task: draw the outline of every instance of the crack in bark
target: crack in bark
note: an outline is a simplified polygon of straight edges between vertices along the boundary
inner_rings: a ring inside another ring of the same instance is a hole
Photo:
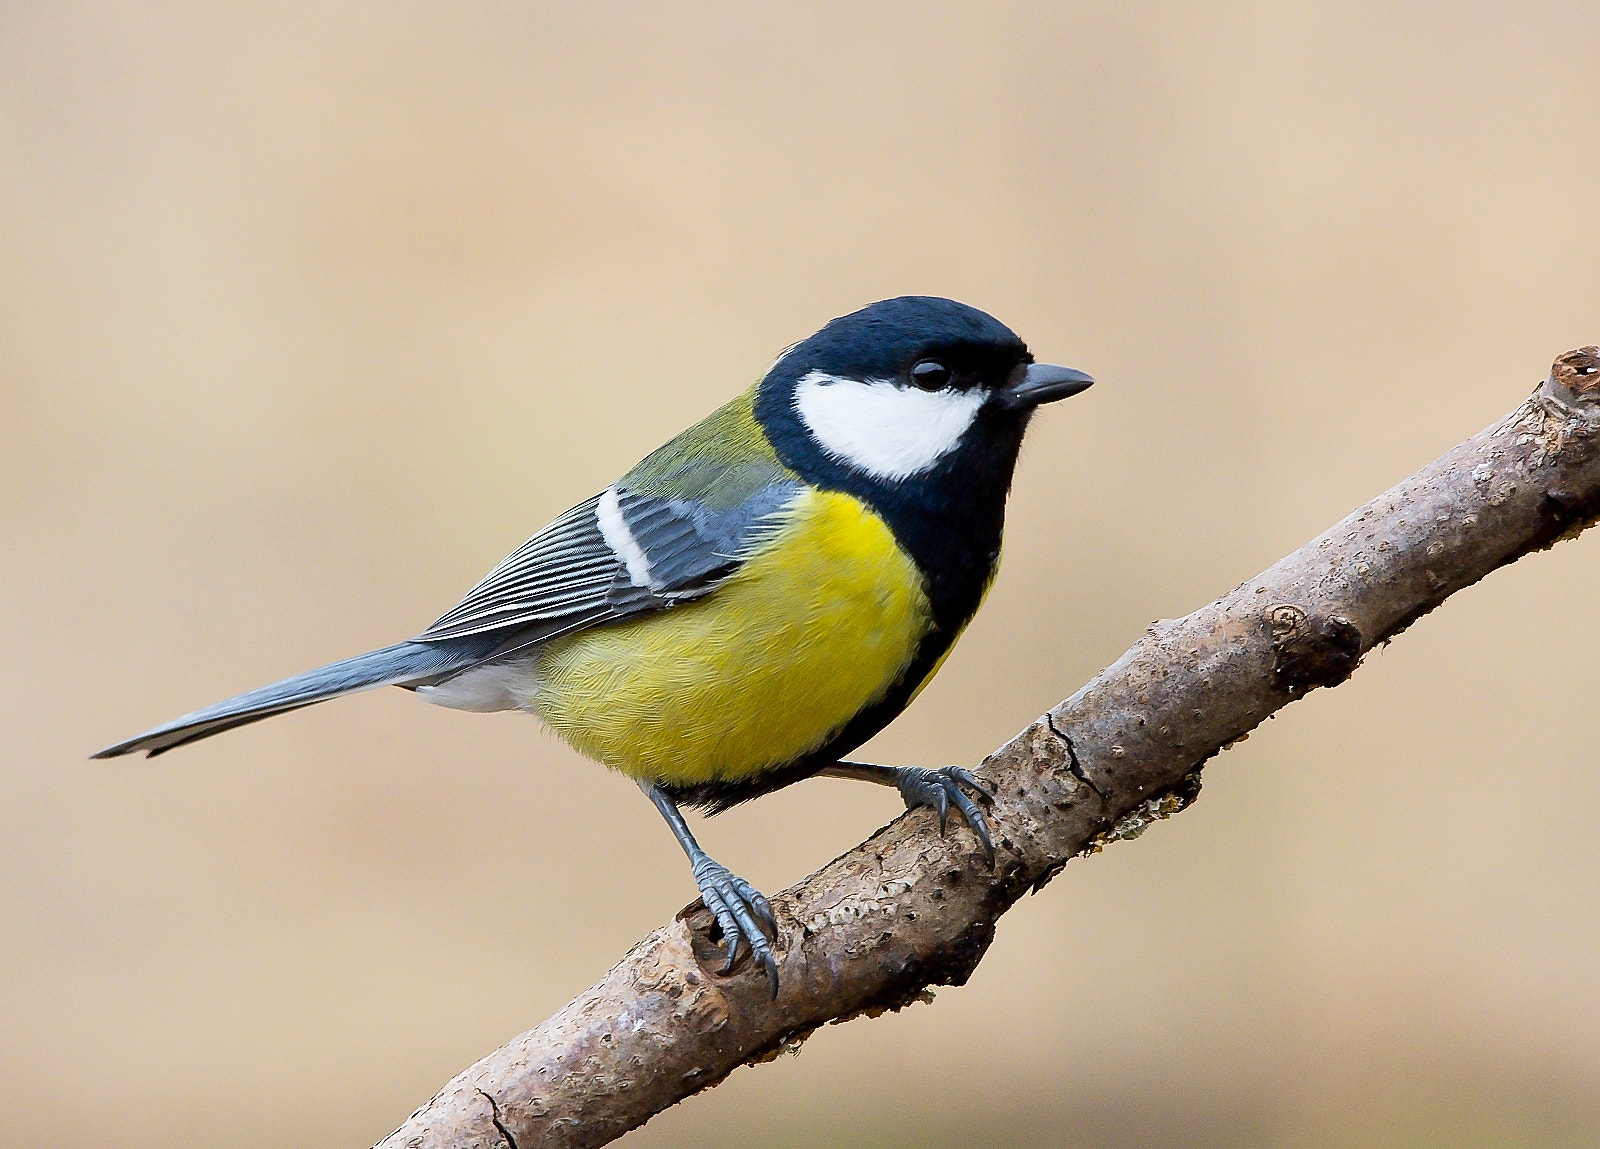
[[[479,1087],[476,1092],[490,1103],[491,1109],[491,1121],[495,1128],[511,1149],[519,1149],[516,1139],[503,1123],[499,1104],[496,1098]]]
[[[1071,736],[1057,727],[1053,714],[1047,710],[1044,716],[1048,729],[1064,743],[1068,754],[1068,768],[1075,778],[1082,782],[1100,798],[1102,802],[1106,801],[1107,796],[1086,773],[1080,762]]]

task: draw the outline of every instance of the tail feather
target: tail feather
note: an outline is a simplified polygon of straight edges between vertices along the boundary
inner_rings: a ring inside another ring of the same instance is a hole
[[[384,685],[418,685],[452,673],[484,656],[478,645],[404,642],[350,658],[262,687],[186,715],[95,753],[94,758],[109,758],[146,750],[150,756],[236,727],[336,697]]]

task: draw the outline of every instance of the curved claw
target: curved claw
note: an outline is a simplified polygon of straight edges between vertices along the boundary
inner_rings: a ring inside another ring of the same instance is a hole
[[[742,942],[749,947],[752,957],[767,973],[773,1000],[777,997],[779,985],[776,959],[772,952],[766,930],[770,929],[775,938],[777,931],[777,923],[769,902],[759,891],[717,862],[702,854],[691,869],[705,904],[715,918],[722,932],[728,955],[721,973],[730,973],[736,964]]]
[[[756,915],[770,932],[776,937],[778,927],[775,915],[767,899],[759,892],[750,887],[746,886],[750,893],[749,904]]]
[[[945,833],[949,807],[953,803],[982,845],[988,863],[992,867],[995,862],[995,853],[986,818],[971,797],[962,789],[963,784],[977,792],[979,802],[993,805],[993,792],[986,783],[964,768],[953,766],[939,769],[900,767],[897,786],[908,809],[924,806],[934,809],[939,816],[941,836]]]

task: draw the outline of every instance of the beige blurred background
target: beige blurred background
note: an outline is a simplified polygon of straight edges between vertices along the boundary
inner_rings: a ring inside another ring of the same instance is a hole
[[[1155,618],[1182,614],[1247,577],[1518,402],[1560,351],[1600,339],[1600,6],[1575,3],[930,6],[543,5],[476,0],[453,4],[12,3],[0,6],[0,1136],[4,1146],[367,1146],[459,1069],[559,1006],[694,894],[676,845],[630,784],[572,755],[525,718],[444,712],[388,690],[272,721],[153,761],[86,762],[88,752],[202,703],[418,631],[523,537],[755,378],[778,350],[836,315],[892,293],[944,293],[992,310],[1048,358],[1092,371],[1101,385],[1036,423],[1012,502],[1007,564],[986,609],[931,690],[870,749],[887,762],[972,762],[1115,657]],[[1199,806],[1134,843],[1080,863],[1008,916],[972,984],[900,1015],[820,1031],[796,1058],[740,1073],[631,1136],[633,1146],[1570,1146],[1600,1144],[1600,733],[1595,723],[1600,531],[1491,577],[1209,766]],[[892,793],[822,779],[701,825],[710,851],[769,892],[796,881],[896,813]]]

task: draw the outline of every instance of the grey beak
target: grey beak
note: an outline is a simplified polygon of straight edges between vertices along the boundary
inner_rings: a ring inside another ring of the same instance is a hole
[[[1046,364],[1032,363],[1020,365],[1014,370],[1002,395],[1008,406],[1015,408],[1028,408],[1076,395],[1089,387],[1094,381],[1090,375],[1074,369]]]

